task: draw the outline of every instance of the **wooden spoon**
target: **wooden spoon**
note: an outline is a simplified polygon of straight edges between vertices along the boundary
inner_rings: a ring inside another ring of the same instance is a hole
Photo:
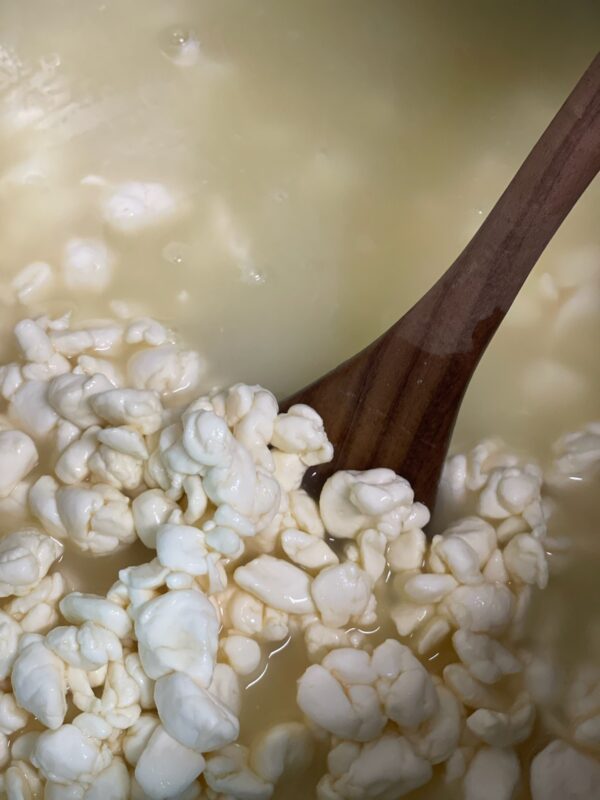
[[[323,418],[327,432],[336,450],[332,462],[307,471],[303,486],[316,498],[326,478],[336,470],[390,467],[411,482],[417,499],[432,508],[440,475],[461,400],[478,361],[535,263],[566,216],[600,169],[600,57],[599,53],[560,109],[470,243],[439,281],[391,328],[362,351],[282,403],[284,410],[299,402],[312,406]]]

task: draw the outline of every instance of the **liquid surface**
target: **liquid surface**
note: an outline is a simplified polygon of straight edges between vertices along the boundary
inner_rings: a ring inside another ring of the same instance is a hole
[[[56,311],[75,306],[79,315],[112,315],[110,301],[122,300],[174,325],[208,360],[207,386],[238,380],[262,383],[284,396],[363,346],[413,304],[467,242],[595,52],[600,8],[588,2],[509,2],[495,8],[464,0],[452,4],[341,0],[293,2],[197,2],[42,0],[2,0],[0,47],[0,281],[5,285],[28,262],[44,260],[59,270],[66,242],[74,236],[105,240],[115,257],[115,279],[104,294],[52,292],[39,309]],[[597,216],[600,186],[595,182],[540,261],[481,364],[464,401],[453,447],[462,450],[493,433],[546,464],[557,436],[599,417],[600,257]],[[599,626],[593,611],[600,545],[594,529],[599,509],[593,486],[555,493],[560,510],[550,531],[573,541],[569,565],[538,598],[531,617],[531,634],[569,666],[582,658]],[[175,216],[133,236],[108,228],[100,209],[116,185],[133,180],[162,182],[176,200]],[[248,689],[243,735],[251,735],[253,719],[293,718],[293,677],[304,669],[289,648],[273,656],[268,678]],[[118,563],[146,560],[147,553],[135,550],[97,566],[81,558],[65,565],[74,584],[100,592],[111,584]],[[7,303],[1,308],[2,362],[10,351],[8,331],[24,311]],[[418,797],[448,797],[447,791],[431,784]],[[290,786],[277,796],[295,797]]]

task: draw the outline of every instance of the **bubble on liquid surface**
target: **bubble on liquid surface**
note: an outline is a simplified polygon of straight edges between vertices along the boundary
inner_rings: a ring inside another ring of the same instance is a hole
[[[190,255],[190,250],[189,246],[182,242],[177,241],[173,241],[166,244],[162,250],[162,256],[165,261],[175,265],[182,265]]]
[[[195,65],[199,61],[201,54],[201,49],[199,40],[194,30],[181,26],[173,26],[164,31],[161,37],[161,50],[166,57],[178,66],[187,67]]]
[[[241,281],[247,285],[260,286],[265,284],[267,279],[266,275],[263,271],[251,264],[240,265]]]

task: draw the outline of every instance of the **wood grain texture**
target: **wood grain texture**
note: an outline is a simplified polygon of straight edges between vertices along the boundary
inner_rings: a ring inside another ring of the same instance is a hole
[[[411,482],[417,499],[431,507],[434,503],[439,477],[462,398],[479,360],[536,261],[573,206],[600,169],[600,58],[598,54],[523,164],[470,243],[443,276],[396,324],[362,351],[282,403],[283,410],[298,402],[311,405],[323,417],[328,435],[335,448],[334,461],[308,471],[303,485],[313,496],[317,496],[326,478],[338,469],[392,468]]]

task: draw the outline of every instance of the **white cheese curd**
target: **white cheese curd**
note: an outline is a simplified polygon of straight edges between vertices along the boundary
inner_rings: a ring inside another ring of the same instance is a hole
[[[298,454],[301,460],[308,466],[330,461],[333,456],[333,448],[327,438],[321,417],[311,408],[302,404],[298,404],[291,407],[287,413],[281,414],[275,419],[271,440],[273,445],[283,452]]]
[[[548,583],[548,568],[546,554],[542,545],[533,535],[523,533],[515,535],[508,543],[503,552],[504,563],[509,574],[514,581],[529,584],[535,584],[542,590]]]
[[[135,778],[145,795],[153,800],[175,797],[190,787],[193,782],[203,771],[205,764],[205,760],[201,754],[186,747],[170,736],[162,726],[158,725],[152,733],[137,762],[135,770]]]
[[[24,632],[39,633],[45,633],[57,623],[59,618],[58,603],[66,590],[65,580],[61,573],[55,572],[44,578],[32,589],[25,595],[14,597],[5,604],[5,610],[11,615],[13,619],[19,622]]]
[[[296,722],[277,724],[267,730],[254,741],[250,754],[249,763],[254,772],[267,782],[274,784],[284,775],[293,774],[298,775],[310,765],[314,751],[314,741],[309,731],[303,724]]]
[[[148,458],[148,450],[145,442],[140,433],[123,426],[119,427],[100,429],[98,432],[98,440],[115,451],[140,460],[144,460]]]
[[[327,543],[320,538],[296,529],[285,529],[281,535],[281,546],[290,560],[302,568],[309,569],[320,569],[338,563],[339,559]]]
[[[444,530],[444,538],[458,538],[472,549],[478,555],[478,566],[481,570],[487,563],[497,547],[497,535],[492,525],[480,517],[472,516],[459,519]],[[435,555],[432,548],[429,558],[431,565],[435,564]]]
[[[279,642],[286,639],[289,634],[289,616],[285,613],[272,608],[251,595],[239,590],[234,590],[227,605],[227,611],[234,629],[250,636],[255,635],[261,640],[269,642]]]
[[[16,364],[7,364],[0,367],[0,393],[5,400],[10,400],[17,390],[23,384],[23,379],[22,368]]]
[[[206,767],[204,777],[209,787],[220,796],[231,796],[241,800],[269,800],[273,792],[273,785],[262,778],[248,765],[249,752],[247,748],[238,744],[228,746],[207,758]]]
[[[288,504],[287,512],[293,521],[293,527],[317,537],[323,538],[325,534],[325,527],[321,518],[318,505],[303,489],[293,489],[288,496]]]
[[[434,537],[432,544],[429,565],[436,571],[441,571],[445,566],[461,584],[474,584],[482,582],[483,578],[480,569],[478,552],[467,542],[459,536],[446,535]]]
[[[89,377],[84,375],[68,374],[59,376],[51,381],[48,387],[48,401],[57,414],[81,428],[86,428],[98,424],[102,421],[91,408],[90,401],[93,396],[102,392],[112,389],[112,385],[104,375],[100,374]]]
[[[139,317],[128,323],[125,330],[124,339],[128,344],[147,344],[157,347],[161,346],[171,339],[171,333],[164,325],[157,320],[149,317]],[[130,310],[126,309],[123,316],[126,318],[131,316]],[[114,312],[118,315],[117,311]]]
[[[288,562],[266,555],[262,555],[243,566],[237,568],[234,574],[234,581],[243,589],[274,608],[290,614],[304,614],[313,612],[315,607],[311,598],[311,577],[302,570]]]
[[[183,350],[174,345],[164,345],[139,351],[131,356],[127,364],[127,375],[131,385],[138,389],[156,391],[164,398],[188,396],[197,389],[206,367],[198,352]]]
[[[391,470],[383,469],[375,469],[364,472],[346,471],[338,472],[326,482],[320,497],[320,510],[325,526],[330,534],[337,537],[352,538],[360,531],[369,528],[379,529],[390,539],[394,539],[401,532],[403,523],[409,519],[412,509],[414,496],[409,484]],[[428,520],[428,515],[425,511],[423,526]]]
[[[159,489],[150,489],[138,495],[132,502],[132,511],[135,528],[138,536],[147,547],[156,549],[156,539],[158,528],[169,519],[174,510],[178,508],[177,504]]]
[[[44,787],[36,769],[24,761],[15,759],[2,775],[2,782],[0,786],[6,790],[7,796],[9,791],[13,793],[15,797],[23,797],[39,795]]]
[[[357,636],[356,632],[350,633],[342,629],[333,628],[326,626],[319,622],[310,620],[304,630],[304,640],[308,655],[311,661],[318,660],[331,650],[338,648],[347,648],[357,644],[357,640],[361,638],[360,634]]]
[[[183,672],[204,687],[210,684],[215,664],[218,634],[218,622],[214,608],[204,595],[195,590],[180,590],[169,592],[146,603],[137,610],[135,621],[135,631],[139,647],[139,652],[143,667],[150,678],[156,679],[173,671]]]
[[[62,545],[53,538],[42,533],[36,528],[27,528],[0,538],[0,597],[7,597],[13,595],[21,596],[27,594],[40,583],[47,573],[51,566],[61,555],[63,551]]]
[[[408,579],[404,585],[404,592],[411,601],[415,603],[434,603],[438,602],[455,589],[458,585],[457,581],[450,575],[422,574]]]
[[[327,567],[320,572],[314,580],[311,587],[312,597],[324,623],[333,627],[341,627],[352,621],[360,621],[369,624],[372,620],[372,615],[369,608],[372,597],[372,588],[371,581],[367,573],[351,562],[336,566]]]
[[[79,436],[79,430],[72,439],[69,432],[70,441],[61,449],[61,453],[55,465],[55,472],[58,478],[65,484],[76,484],[87,479],[91,471],[91,460],[98,450],[98,435],[100,428],[96,426],[91,426]],[[48,481],[43,478],[41,480],[50,485]],[[44,477],[52,481],[49,475]]]
[[[76,374],[81,374],[90,376],[96,374],[101,374],[105,376],[112,386],[117,387],[121,386],[124,380],[121,371],[118,366],[105,359],[95,357],[88,355],[82,354],[77,357],[77,364],[72,371]]]
[[[555,457],[552,470],[549,477],[552,482],[559,485],[563,485],[571,480],[578,480],[585,477],[590,477],[594,475],[600,464],[600,422],[591,422],[580,430],[566,434],[558,439],[553,446]]]
[[[345,742],[338,744],[330,753],[328,759],[328,774],[323,777],[317,786],[317,795],[319,799],[356,797],[367,798],[385,798],[400,797],[428,782],[432,774],[432,769],[429,763],[415,754],[410,744],[405,738],[391,734],[386,734],[376,740],[360,746]]]
[[[146,674],[142,666],[139,654],[135,653],[129,653],[124,660],[124,665],[128,674],[137,685],[139,692],[139,702],[140,706],[143,710],[154,708],[154,682]]]
[[[115,603],[102,597],[98,596],[73,592],[64,597],[60,603],[60,610],[67,621],[77,624],[88,622],[93,622],[113,632],[120,639],[126,638],[130,632],[132,627],[131,621],[126,612]]]
[[[427,546],[427,540],[423,531],[417,528],[402,532],[389,546],[387,552],[387,558],[390,568],[397,572],[418,569],[422,566]]]
[[[514,793],[520,777],[520,768],[518,759],[514,751],[501,749],[484,747],[479,750],[471,762],[464,779],[465,791],[465,800],[510,800],[514,797]]]
[[[124,756],[128,764],[135,767],[152,734],[160,724],[160,720],[156,713],[143,713],[127,730],[123,740],[123,750]]]
[[[397,723],[400,728],[415,729],[434,714],[438,709],[436,692],[431,678],[425,669],[408,648],[393,640],[388,640],[374,650],[372,662],[380,677],[377,683],[377,689],[388,717]]]
[[[28,494],[28,502],[31,512],[51,535],[59,539],[66,538],[67,532],[59,514],[56,500],[59,484],[51,475],[44,475],[35,482],[31,487]]]
[[[64,661],[74,667],[88,671],[93,671],[108,664],[109,661],[122,661],[123,653],[119,638],[112,632],[91,622],[86,622],[78,628],[73,626],[60,626],[53,629],[47,636],[46,641],[48,646]]]
[[[221,641],[220,645],[224,655],[236,673],[242,676],[248,675],[256,671],[260,664],[262,658],[262,654],[259,644],[252,639],[248,637],[236,634],[230,634]]]
[[[152,182],[129,182],[116,187],[114,193],[109,196],[104,204],[103,213],[104,217],[108,224],[120,231],[128,233],[133,233],[146,227],[154,225],[172,216],[176,209],[176,202],[167,188],[160,183]]]
[[[466,709],[475,709],[486,708],[497,709],[501,703],[500,696],[491,689],[473,677],[462,664],[449,664],[444,668],[442,673],[444,682],[459,698]]]
[[[205,537],[201,531],[194,527],[178,524],[164,524],[157,527],[155,539],[158,560],[164,567],[175,571],[179,570],[195,576],[207,574],[208,569],[207,559],[208,551],[205,542]]]
[[[18,654],[13,666],[11,679],[14,693],[18,704],[39,719],[45,727],[57,730],[63,723],[67,710],[66,694],[67,688],[64,663],[45,644],[41,636],[29,634],[21,639]]]
[[[357,537],[358,553],[354,554],[351,550],[347,552],[349,559],[354,560],[356,554],[358,557],[357,562],[368,575],[375,585],[387,570],[388,564],[386,557],[387,540],[384,534],[375,530],[368,530],[363,532]],[[354,545],[348,545],[350,549]]]
[[[84,800],[127,800],[130,796],[130,776],[126,766],[122,759],[118,758],[114,758],[110,765],[94,776],[93,784],[87,789],[84,795]]]
[[[28,712],[18,707],[13,694],[6,693],[0,694],[0,730],[3,735],[9,736],[20,730],[26,726],[29,720],[29,716]]]
[[[234,454],[235,446],[235,440],[225,421],[209,410],[191,410],[185,414],[182,444],[188,456],[199,464],[206,467],[226,467],[230,465]]]
[[[369,684],[354,683],[346,687],[322,665],[311,665],[301,678],[298,685],[297,702],[302,711],[315,723],[339,738],[361,741],[369,741],[377,737],[383,729],[386,719],[382,712],[380,699],[375,688]]]
[[[28,475],[38,462],[38,452],[32,439],[26,434],[20,431],[0,430],[0,497],[4,498],[10,495],[20,481]]]
[[[33,262],[24,267],[16,274],[11,283],[12,288],[19,303],[25,306],[33,305],[40,301],[49,290],[54,281],[54,273],[51,265],[45,262],[37,261],[39,262]]]
[[[115,389],[111,388],[94,396],[90,402],[94,410],[100,417],[113,425],[129,425],[144,435],[155,433],[159,429],[162,418],[162,408],[159,398],[154,392],[131,389]]]
[[[435,712],[421,724],[416,732],[407,732],[407,736],[418,754],[434,765],[446,762],[456,753],[459,744],[463,725],[462,708],[455,695],[438,681],[435,685],[437,700]]]
[[[554,740],[546,748],[536,755],[531,764],[531,788],[533,800],[557,800],[568,797],[578,800],[597,800],[600,796],[600,763],[575,749],[562,740]]]
[[[238,677],[232,668],[228,664],[220,663],[216,663],[212,680],[208,688],[211,693],[216,697],[237,717],[239,717],[241,708],[241,695],[240,682]]]
[[[201,479],[198,475],[191,475],[183,479],[182,486],[186,503],[186,507],[183,516],[183,521],[187,524],[193,524],[202,518],[207,508],[208,500]],[[240,535],[250,535],[254,532],[252,525],[240,515],[238,515],[224,504],[215,511],[214,521],[228,523],[232,528],[237,529]],[[227,515],[227,519],[221,518]]]
[[[114,487],[98,482],[87,489],[84,485],[59,488],[56,492],[55,499],[57,515],[69,540],[79,549],[96,553],[107,553],[135,540],[135,532],[129,499]]]
[[[514,597],[508,588],[501,584],[484,583],[474,586],[460,586],[449,593],[443,602],[457,627],[476,633],[502,632],[510,621],[514,602]]]
[[[99,240],[74,238],[66,242],[61,265],[62,277],[67,288],[74,291],[102,292],[108,288],[112,275],[114,258],[105,243]]]
[[[15,659],[17,654],[18,645],[22,629],[20,624],[10,615],[0,610],[0,680],[3,681],[9,676]]]
[[[59,783],[70,783],[95,774],[104,767],[107,755],[109,762],[111,757],[109,753],[103,753],[97,744],[86,736],[74,725],[67,724],[54,731],[45,731],[38,739],[32,758],[32,762],[47,779]]]
[[[474,677],[486,684],[494,684],[506,675],[518,673],[521,669],[521,665],[518,659],[505,647],[499,642],[484,634],[477,634],[462,628],[455,632],[452,638],[453,647],[458,656]]]
[[[44,440],[59,422],[59,416],[50,405],[47,398],[47,382],[33,379],[22,383],[11,396],[8,412],[9,418],[14,422],[15,426],[21,428],[36,440]]]
[[[54,354],[52,344],[48,336],[42,328],[34,320],[28,319],[23,319],[15,326],[14,335],[18,345],[26,361],[41,363],[49,361]]]
[[[80,356],[88,351],[103,353],[115,352],[119,349],[123,336],[123,329],[122,325],[111,320],[94,320],[79,326],[70,327],[55,327],[49,331],[49,336],[56,351],[69,358]]]
[[[158,713],[165,730],[179,742],[189,748],[198,752],[207,752],[216,750],[236,740],[239,734],[239,724],[237,719],[227,707],[212,693],[198,685],[186,675],[180,672],[170,674],[160,678],[156,683],[154,696]]]
[[[27,761],[30,761],[32,755],[40,734],[40,732],[30,731],[14,737],[14,741],[11,749],[15,759]]]
[[[523,742],[530,736],[535,719],[535,709],[528,694],[523,692],[517,699],[512,707],[506,712],[501,712],[488,709],[478,709],[468,717],[466,723],[469,730],[479,739],[490,746],[502,748],[515,746]]]
[[[211,398],[212,405],[217,412],[224,417],[234,434],[235,438],[249,450],[255,462],[269,471],[273,469],[275,454],[268,446],[273,440],[278,411],[277,400],[273,394],[260,386],[248,386],[244,384],[235,384],[226,391],[215,394]],[[295,459],[300,460],[296,454]]]

